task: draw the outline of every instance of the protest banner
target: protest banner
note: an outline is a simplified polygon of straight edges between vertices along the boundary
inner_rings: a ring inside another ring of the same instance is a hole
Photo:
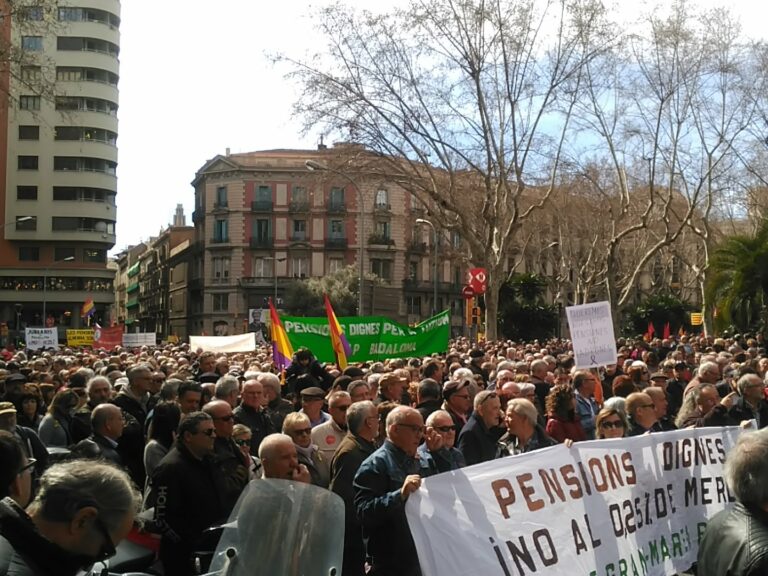
[[[256,341],[253,332],[244,334],[227,336],[190,336],[190,348],[193,350],[201,349],[207,351],[222,353],[251,352],[256,350]]]
[[[30,350],[36,350],[44,348],[58,348],[58,329],[54,327],[52,328],[25,328],[25,338],[26,348]]]
[[[138,332],[136,333],[124,333],[122,339],[122,345],[129,348],[132,348],[144,346],[155,346],[157,342],[156,333],[154,332]]]
[[[109,350],[122,345],[123,330],[123,326],[119,325],[111,327],[102,327],[97,324],[94,330],[93,341],[93,349],[99,349],[101,348]]]
[[[450,334],[450,312],[446,310],[413,327],[402,325],[383,317],[345,317],[337,318],[350,345],[351,353],[347,359],[350,363],[401,357],[416,357],[428,355],[436,352],[441,353],[447,351]],[[328,319],[323,317],[305,317],[281,316],[283,325],[294,350],[303,347],[309,348],[320,362],[336,362],[329,334]]]
[[[693,429],[627,438],[576,443],[569,449],[562,445],[517,456],[504,458],[424,479],[421,488],[408,498],[406,512],[424,576],[465,576],[471,574],[492,574],[502,576],[572,576],[663,575],[686,571],[696,560],[699,543],[708,519],[734,501],[723,477],[723,461],[742,430],[735,427]]]
[[[592,368],[616,363],[617,355],[610,304],[609,302],[599,302],[567,307],[566,312],[576,363],[575,368]]]
[[[88,346],[93,346],[94,338],[94,329],[67,329],[66,332],[67,347]]]

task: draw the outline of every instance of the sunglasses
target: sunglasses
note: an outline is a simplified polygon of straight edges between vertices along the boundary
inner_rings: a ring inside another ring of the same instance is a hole
[[[241,447],[246,446],[250,446],[251,442],[251,439],[235,439],[234,441],[237,446]]]
[[[310,435],[312,430],[311,426],[310,428],[301,429],[293,431],[293,434],[298,435]]]
[[[197,431],[198,434],[204,434],[210,437],[214,435],[215,433],[215,429],[213,428],[208,428],[206,429]]]
[[[433,429],[443,434],[446,434],[451,432],[455,432],[455,430],[454,426],[434,426]]]
[[[28,458],[27,460],[27,464],[20,469],[19,471],[19,475],[23,474],[25,472],[34,468],[36,464],[37,460],[33,458]]]
[[[116,554],[116,547],[107,528],[98,516],[94,520],[94,524],[103,537],[104,541],[97,556],[95,558],[96,562],[101,562],[110,558]]]
[[[619,420],[615,421],[605,421],[601,423],[600,427],[607,430],[612,429],[620,429],[624,428],[624,423]]]

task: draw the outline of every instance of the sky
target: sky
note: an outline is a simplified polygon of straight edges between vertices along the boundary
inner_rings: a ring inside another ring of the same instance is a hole
[[[175,0],[122,0],[121,29],[117,242],[112,253],[150,238],[170,224],[177,204],[183,203],[189,226],[194,202],[191,180],[205,162],[229,148],[233,153],[275,148],[315,148],[320,134],[301,136],[299,123],[291,117],[291,105],[296,97],[293,86],[283,78],[287,69],[272,65],[269,55],[280,51],[299,56],[322,48],[323,39],[313,30],[312,17],[317,9],[330,1],[283,0],[265,3],[248,0],[220,0],[206,3]],[[763,28],[768,8],[753,0],[732,0],[728,5],[741,16],[745,34],[764,38]],[[381,10],[406,0],[356,0],[355,6]],[[617,6],[638,8],[635,0],[617,0]],[[715,5],[715,0],[697,0],[703,6]]]

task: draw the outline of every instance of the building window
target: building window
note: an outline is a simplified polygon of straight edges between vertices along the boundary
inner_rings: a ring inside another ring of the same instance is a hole
[[[417,280],[419,275],[418,272],[419,267],[418,265],[418,261],[412,260],[408,262],[409,269],[408,267],[408,278],[413,281]]]
[[[27,83],[34,83],[39,82],[42,78],[42,70],[41,66],[36,66],[29,65],[21,67],[21,78],[22,82]]]
[[[15,221],[17,231],[35,231],[37,228],[37,218],[33,216],[17,216]]]
[[[225,293],[221,294],[216,294],[216,292],[213,296],[213,311],[221,312],[224,311],[228,311],[228,306],[229,294]]]
[[[253,259],[252,273],[255,278],[273,278],[274,276],[273,270],[274,260],[270,258],[269,259],[262,257],[257,257]]]
[[[382,209],[389,209],[389,205],[388,192],[386,189],[380,189],[376,192],[375,199],[375,208]]]
[[[371,259],[371,273],[382,279],[386,281],[391,281],[392,275],[392,260],[386,259]]]
[[[38,190],[37,186],[17,186],[17,200],[37,200]]]
[[[345,204],[344,193],[344,189],[342,188],[335,187],[330,190],[329,199],[329,207],[332,209],[343,209]]]
[[[61,261],[70,258],[75,259],[75,249],[70,247],[55,247],[54,254],[54,261]]]
[[[39,247],[19,247],[19,261],[39,261]]]
[[[216,194],[215,207],[228,207],[227,186],[220,186],[216,188]]]
[[[293,228],[292,233],[291,240],[298,241],[305,241],[307,238],[306,230],[307,228],[307,224],[306,220],[293,220]]]
[[[104,234],[115,235],[115,222],[93,218],[67,217],[60,217],[54,216],[52,219],[52,231],[75,232],[98,232]]]
[[[451,231],[451,244],[454,249],[459,249],[461,246],[462,241],[460,232],[455,231]]]
[[[328,263],[328,272],[332,274],[341,270],[344,266],[344,262],[343,258],[329,258]]]
[[[375,224],[375,234],[377,238],[384,240],[391,240],[391,223],[388,221],[377,221]]]
[[[65,8],[58,8],[58,21],[69,21],[71,22],[80,21],[84,18],[82,14],[83,10],[82,8],[72,8],[69,7]]]
[[[255,247],[267,248],[271,247],[271,220],[264,218],[253,220],[252,227],[252,240]]]
[[[39,140],[39,126],[30,126],[20,125],[18,128],[18,140]]]
[[[22,36],[21,40],[21,44],[22,50],[26,51],[35,52],[43,50],[43,36]]]
[[[272,198],[272,194],[271,187],[267,185],[260,185],[257,190],[256,197],[256,201],[270,201],[271,203]]]
[[[226,257],[215,257],[212,259],[213,275],[213,282],[228,282],[230,273],[230,258]]]
[[[38,170],[38,156],[18,156],[18,170]]]
[[[304,204],[308,202],[308,197],[306,188],[297,186],[294,186],[292,194],[292,200],[297,203]]]
[[[83,262],[106,263],[106,250],[100,249],[85,249],[83,252]]]
[[[301,257],[291,257],[291,276],[299,278],[306,278],[309,274],[309,257],[299,256]]]
[[[17,17],[22,21],[43,21],[43,6],[23,6],[18,9],[17,13]]]
[[[331,220],[329,223],[329,238],[344,238],[344,224],[342,220]]]
[[[406,299],[407,315],[421,315],[421,296],[407,296]]]
[[[214,242],[229,242],[228,229],[228,221],[226,220],[220,219],[215,221],[214,226]]]
[[[19,103],[20,109],[24,110],[39,111],[40,107],[41,100],[40,96],[35,96],[23,95],[19,97]]]

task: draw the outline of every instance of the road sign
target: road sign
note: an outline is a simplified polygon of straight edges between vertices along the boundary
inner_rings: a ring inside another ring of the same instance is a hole
[[[475,294],[484,294],[487,287],[487,272],[485,268],[473,268],[468,271],[468,283],[472,288]]]
[[[463,298],[468,300],[474,297],[475,293],[471,285],[467,285],[462,288],[462,296]]]

